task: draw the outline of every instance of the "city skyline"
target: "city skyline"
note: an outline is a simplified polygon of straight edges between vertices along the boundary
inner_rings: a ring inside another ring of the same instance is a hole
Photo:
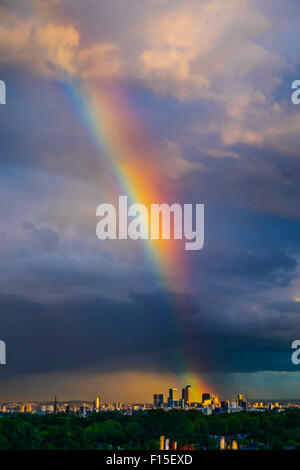
[[[202,403],[206,399],[215,398],[217,403],[224,401],[230,401],[237,400],[241,397],[245,397],[248,402],[255,402],[259,401],[264,402],[300,402],[300,396],[291,396],[287,398],[275,397],[249,396],[247,389],[237,391],[232,395],[225,396],[215,390],[210,390],[203,391],[199,394],[199,390],[193,390],[192,385],[170,387],[170,383],[166,388],[157,391],[149,390],[148,398],[144,400],[122,399],[117,395],[114,399],[102,393],[98,395],[93,394],[93,396],[83,398],[73,397],[67,397],[63,394],[60,398],[56,393],[51,397],[38,398],[31,397],[31,399],[11,399],[3,400],[0,395],[0,404],[7,403],[51,403],[78,402],[94,403],[96,409],[99,409],[99,404],[104,403],[116,404],[119,403],[144,403],[148,405],[153,405],[158,408],[160,404],[171,408],[170,400],[178,403],[178,408],[181,399],[185,399],[187,404],[192,403]],[[186,390],[189,389],[189,399],[187,399]]]

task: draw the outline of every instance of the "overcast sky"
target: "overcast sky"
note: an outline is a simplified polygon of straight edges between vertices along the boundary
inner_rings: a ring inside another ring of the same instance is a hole
[[[0,368],[0,400],[49,399],[56,393],[59,399],[93,399],[97,394],[107,400],[152,400],[152,393],[165,392],[169,386],[184,386],[191,376],[218,394],[228,398],[246,390],[251,397],[299,398],[300,370],[291,363],[291,342],[300,337],[300,155],[300,107],[291,104],[291,83],[300,77],[300,6],[298,1],[212,0],[93,0],[3,1],[0,7],[0,78],[7,83],[7,105],[0,105],[0,200],[0,304],[1,320],[0,337],[7,343],[7,365]],[[123,241],[102,244],[96,237],[96,208],[113,184],[105,149],[94,142],[70,98],[66,84],[76,80],[120,89],[151,142],[162,150],[161,167],[156,163],[157,179],[182,202],[205,203],[205,246],[200,252],[183,252],[182,288],[174,291],[172,272],[164,285],[140,243]]]

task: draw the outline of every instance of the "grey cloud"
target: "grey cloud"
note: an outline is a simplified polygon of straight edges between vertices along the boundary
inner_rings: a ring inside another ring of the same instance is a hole
[[[190,330],[189,335],[184,337],[174,324],[176,313],[166,305],[164,298],[159,292],[154,295],[133,296],[130,303],[120,304],[103,300],[91,300],[83,302],[65,302],[54,307],[1,296],[2,326],[1,334],[7,343],[9,359],[5,373],[1,377],[4,381],[11,376],[18,374],[34,374],[81,370],[102,372],[146,369],[161,373],[169,371],[174,372],[178,366],[178,354],[184,354],[188,360],[194,358],[192,372],[228,371],[285,370],[292,370],[289,359],[290,351],[290,342],[285,338],[277,339],[259,336],[255,330],[245,336],[242,332],[224,332],[217,322],[213,331],[205,332],[205,324],[201,335]]]

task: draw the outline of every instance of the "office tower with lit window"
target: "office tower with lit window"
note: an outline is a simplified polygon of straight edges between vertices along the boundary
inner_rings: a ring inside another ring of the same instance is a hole
[[[164,399],[163,394],[154,394],[153,397],[153,404],[155,408],[162,408],[164,403]]]
[[[177,400],[177,388],[170,388],[169,391],[168,402],[168,406],[174,408],[176,404]]]
[[[98,397],[96,397],[95,407],[95,411],[98,412],[100,409],[100,398]]]
[[[158,406],[159,408],[163,408],[164,402],[164,398],[163,394],[159,394],[158,397]]]
[[[191,385],[188,385],[182,389],[182,400],[184,400],[184,403],[188,405],[191,403]]]

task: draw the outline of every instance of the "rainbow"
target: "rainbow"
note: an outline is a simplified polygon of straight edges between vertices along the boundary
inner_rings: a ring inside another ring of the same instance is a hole
[[[143,125],[130,105],[124,92],[119,85],[71,79],[64,83],[64,88],[71,99],[72,105],[97,147],[102,158],[106,159],[107,164],[112,172],[115,181],[111,182],[112,192],[111,197],[115,199],[121,194],[127,195],[130,201],[145,204],[149,209],[151,204],[165,202],[169,203],[176,202],[176,196],[173,191],[168,188],[168,175],[162,170],[163,152],[159,145],[151,142]],[[187,277],[187,267],[184,261],[184,248],[182,242],[178,240],[150,240],[143,240],[148,261],[154,268],[155,272],[164,288],[170,307],[174,313],[173,331],[169,333],[177,335],[180,327],[183,308],[181,297],[177,294],[184,292],[184,284]],[[193,368],[193,364],[188,362],[186,355],[178,348],[174,362],[176,363],[181,383],[192,385],[194,399],[199,399],[202,392],[209,389],[209,385],[196,374],[190,373]]]
[[[176,202],[176,193],[165,187],[168,180],[166,169],[162,172],[162,163],[164,159],[164,152],[150,140],[145,129],[126,98],[124,91],[117,84],[107,83],[94,83],[90,80],[83,80],[78,77],[67,77],[61,85],[71,100],[72,105],[99,151],[99,155],[105,159],[114,179],[111,183],[111,199],[121,194],[127,195],[130,201],[143,203],[149,208],[150,204],[164,202],[169,203]],[[173,330],[169,333],[176,335],[176,329],[180,330],[183,309],[182,300],[175,294],[184,292],[184,280],[188,278],[187,268],[183,255],[184,251],[178,240],[144,240],[145,251],[148,260],[161,284],[165,288],[166,296],[174,314]],[[177,356],[174,360],[178,367],[178,373],[182,383],[192,385],[194,399],[199,399],[202,391],[212,390],[209,384],[201,379],[198,374],[193,374],[188,371],[194,370],[193,363],[184,352],[178,348]],[[48,12],[41,7],[39,0],[32,0],[28,6],[31,12],[45,18]]]
[[[127,195],[131,203],[136,202],[143,203],[150,211],[150,205],[154,203],[167,202],[175,198],[165,188],[167,177],[163,175],[160,167],[164,157],[162,153],[150,142],[140,122],[129,105],[124,93],[119,86],[108,84],[95,84],[74,80],[68,84],[68,90],[78,113],[88,130],[90,135],[99,148],[99,153],[107,160],[107,164],[112,168],[117,184],[113,187],[119,191],[114,196]],[[157,267],[157,271],[162,274],[161,280],[171,279],[168,274],[172,273],[172,278],[179,274],[182,267],[180,254],[182,249],[179,242],[171,241],[153,240],[148,246],[149,254]]]

